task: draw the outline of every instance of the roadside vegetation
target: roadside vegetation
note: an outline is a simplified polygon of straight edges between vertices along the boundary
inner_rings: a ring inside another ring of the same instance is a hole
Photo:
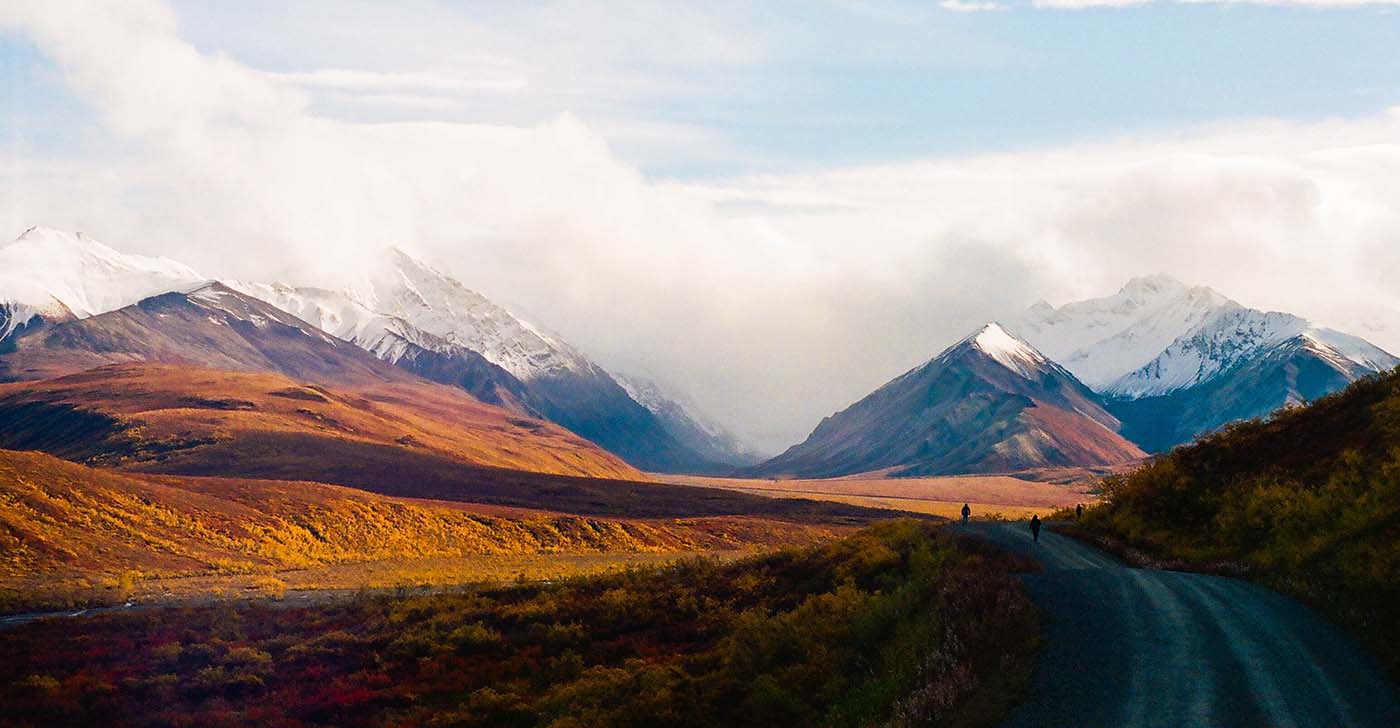
[[[458,594],[371,597],[308,608],[183,608],[39,622],[0,632],[1,724],[18,725],[84,724],[215,725],[245,724],[566,726],[831,725],[985,725],[994,722],[1026,686],[1036,635],[1036,614],[1010,573],[1025,564],[971,541],[955,541],[930,523],[906,520],[880,523],[839,541],[730,562],[696,559],[661,568]]]
[[[1283,409],[1266,420],[1239,423],[1157,458],[1132,474],[1105,479],[1103,504],[1087,512],[1081,530],[1179,568],[1198,568],[1245,575],[1308,602],[1352,629],[1385,661],[1392,674],[1400,675],[1400,371],[1355,382],[1347,389],[1303,407]]]

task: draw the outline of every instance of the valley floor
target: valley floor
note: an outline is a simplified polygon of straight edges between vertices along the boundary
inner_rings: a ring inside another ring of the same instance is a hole
[[[970,504],[974,517],[1028,518],[1033,515],[1045,516],[1059,509],[1096,500],[1093,472],[1064,470],[1008,475],[972,475],[902,478],[880,477],[879,473],[830,479],[762,479],[652,474],[655,479],[674,484],[717,488],[777,498],[804,498],[875,508],[882,508],[957,519],[964,503]]]
[[[210,606],[229,603],[299,606],[346,600],[364,593],[427,594],[524,582],[536,583],[616,572],[631,568],[662,566],[679,560],[699,557],[727,561],[756,553],[756,549],[695,551],[522,554],[449,556],[345,563],[267,573],[210,574],[126,580],[111,577],[93,582],[57,584],[46,577],[0,581],[0,594],[6,595],[0,629],[40,618],[82,616],[102,611],[167,606]]]

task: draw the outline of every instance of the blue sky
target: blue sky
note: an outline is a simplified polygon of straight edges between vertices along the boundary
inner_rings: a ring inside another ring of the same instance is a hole
[[[649,376],[692,396],[704,410],[767,451],[799,441],[816,422],[990,320],[1007,320],[1041,297],[1056,303],[1111,293],[1132,276],[1164,272],[1258,307],[1293,312],[1400,350],[1400,62],[1400,0],[1257,0],[1100,6],[1124,0],[761,3],[559,2],[513,3],[16,0],[0,3],[0,228],[15,234],[34,224],[81,230],[122,250],[172,256],[211,276],[338,287],[386,244],[402,245],[619,371]]]
[[[580,6],[539,4],[404,4],[396,11],[351,4],[297,3],[295,8],[184,2],[174,4],[183,36],[202,52],[223,54],[265,72],[310,72],[327,68],[523,82],[523,88],[506,92],[390,88],[396,100],[349,92],[316,94],[316,108],[327,115],[359,121],[421,119],[532,124],[569,111],[596,125],[619,153],[650,175],[686,178],[1021,149],[1256,117],[1311,119],[1371,114],[1400,103],[1400,12],[1389,6],[1334,8],[1209,4],[1064,10],[1012,5],[995,12],[950,12],[933,3],[779,3],[724,5],[668,26],[665,13],[643,12],[631,21]],[[54,154],[80,153],[103,141],[93,110],[64,85],[62,72],[19,33],[0,35],[9,99],[2,141]],[[673,54],[665,35],[687,33],[686,22],[715,38],[718,48],[692,42]],[[452,41],[457,33],[486,41],[484,49]],[[413,95],[436,102],[415,105]]]

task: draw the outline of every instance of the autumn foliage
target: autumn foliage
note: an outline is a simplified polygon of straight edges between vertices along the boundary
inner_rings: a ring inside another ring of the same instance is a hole
[[[452,557],[483,557],[539,554],[663,553],[745,549],[814,542],[851,529],[738,516],[670,519],[603,519],[541,511],[386,497],[358,490],[316,483],[145,475],[91,468],[38,453],[0,450],[0,608],[24,610],[88,604],[159,588],[173,577],[271,573],[349,563],[390,561],[408,565]]]
[[[913,725],[936,721],[968,725],[993,720],[1013,690],[1006,677],[1024,674],[1035,635],[1035,614],[1009,574],[1013,562],[970,543],[955,543],[926,522],[884,522],[840,541],[728,563],[692,559],[666,568],[450,595],[370,598],[308,608],[272,607],[169,609],[40,622],[0,633],[0,700],[4,725],[103,724],[212,726],[249,724],[284,725],[688,726],[697,725]]]

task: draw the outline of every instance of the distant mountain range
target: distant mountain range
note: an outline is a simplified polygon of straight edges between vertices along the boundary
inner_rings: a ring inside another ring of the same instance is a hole
[[[1187,286],[1165,275],[1131,279],[1116,295],[1053,307],[1039,302],[1006,327],[991,323],[921,366],[897,378],[819,424],[807,440],[772,459],[742,472],[767,476],[830,477],[882,470],[898,475],[1002,472],[1053,466],[1097,466],[1125,462],[1171,448],[1234,421],[1266,416],[1281,407],[1303,403],[1339,390],[1359,378],[1396,367],[1400,360],[1366,341],[1286,313],[1247,308],[1208,288]]]
[[[881,470],[898,475],[999,472],[1048,467],[1113,465],[1171,448],[1235,420],[1264,416],[1282,406],[1310,401],[1371,373],[1394,368],[1400,360],[1364,340],[1285,313],[1250,309],[1209,288],[1188,286],[1162,275],[1132,279],[1114,295],[1058,306],[1038,302],[1005,326],[991,323],[818,425],[807,440],[763,464],[730,433],[699,415],[693,404],[646,379],[611,374],[570,345],[399,249],[390,249],[336,290],[244,281],[214,282],[175,260],[120,253],[82,234],[35,227],[0,249],[0,380],[39,380],[121,362],[180,363],[220,370],[271,373],[330,386],[363,387],[429,380],[465,391],[477,400],[520,417],[549,420],[619,456],[632,466],[651,471],[821,477]]]
[[[1283,406],[1303,403],[1339,389],[1362,376],[1395,368],[1400,360],[1363,339],[1317,325],[1293,314],[1248,308],[1208,288],[1187,286],[1165,275],[1131,279],[1116,295],[1053,307],[1041,302],[1027,310],[1011,328],[1060,363],[1105,398],[1105,406],[1123,421],[1123,434],[1150,452],[1163,451],[1235,420],[1264,416]]]
[[[235,281],[212,285],[194,270],[170,260],[122,254],[86,236],[35,227],[0,249],[0,378],[35,378],[40,371],[70,370],[74,361],[109,362],[113,342],[94,343],[86,353],[73,337],[92,326],[31,338],[27,334],[40,324],[68,322],[135,307],[120,317],[104,319],[102,328],[125,322],[124,332],[104,331],[94,338],[125,336],[129,344],[144,338],[140,327],[167,328],[173,323],[141,313],[176,302],[159,294],[199,291],[185,302],[206,306],[216,299],[244,309],[247,321],[268,320],[356,346],[382,360],[423,378],[463,389],[482,401],[520,414],[549,419],[619,455],[633,465],[647,470],[720,473],[751,459],[731,436],[704,425],[675,401],[650,390],[648,407],[638,402],[610,374],[569,345],[531,325],[453,279],[395,248],[340,290]],[[245,349],[217,336],[191,351],[180,352],[169,337],[153,361],[187,360],[242,370],[257,368],[247,360],[236,361]],[[260,361],[270,371],[299,376],[275,361]],[[163,337],[153,335],[143,348],[158,347]]]
[[[615,374],[614,378],[626,390],[630,397],[653,413],[667,431],[681,444],[711,462],[727,465],[726,472],[736,467],[752,465],[764,459],[723,426],[700,414],[700,408],[683,395],[675,394],[648,378],[638,375]]]

